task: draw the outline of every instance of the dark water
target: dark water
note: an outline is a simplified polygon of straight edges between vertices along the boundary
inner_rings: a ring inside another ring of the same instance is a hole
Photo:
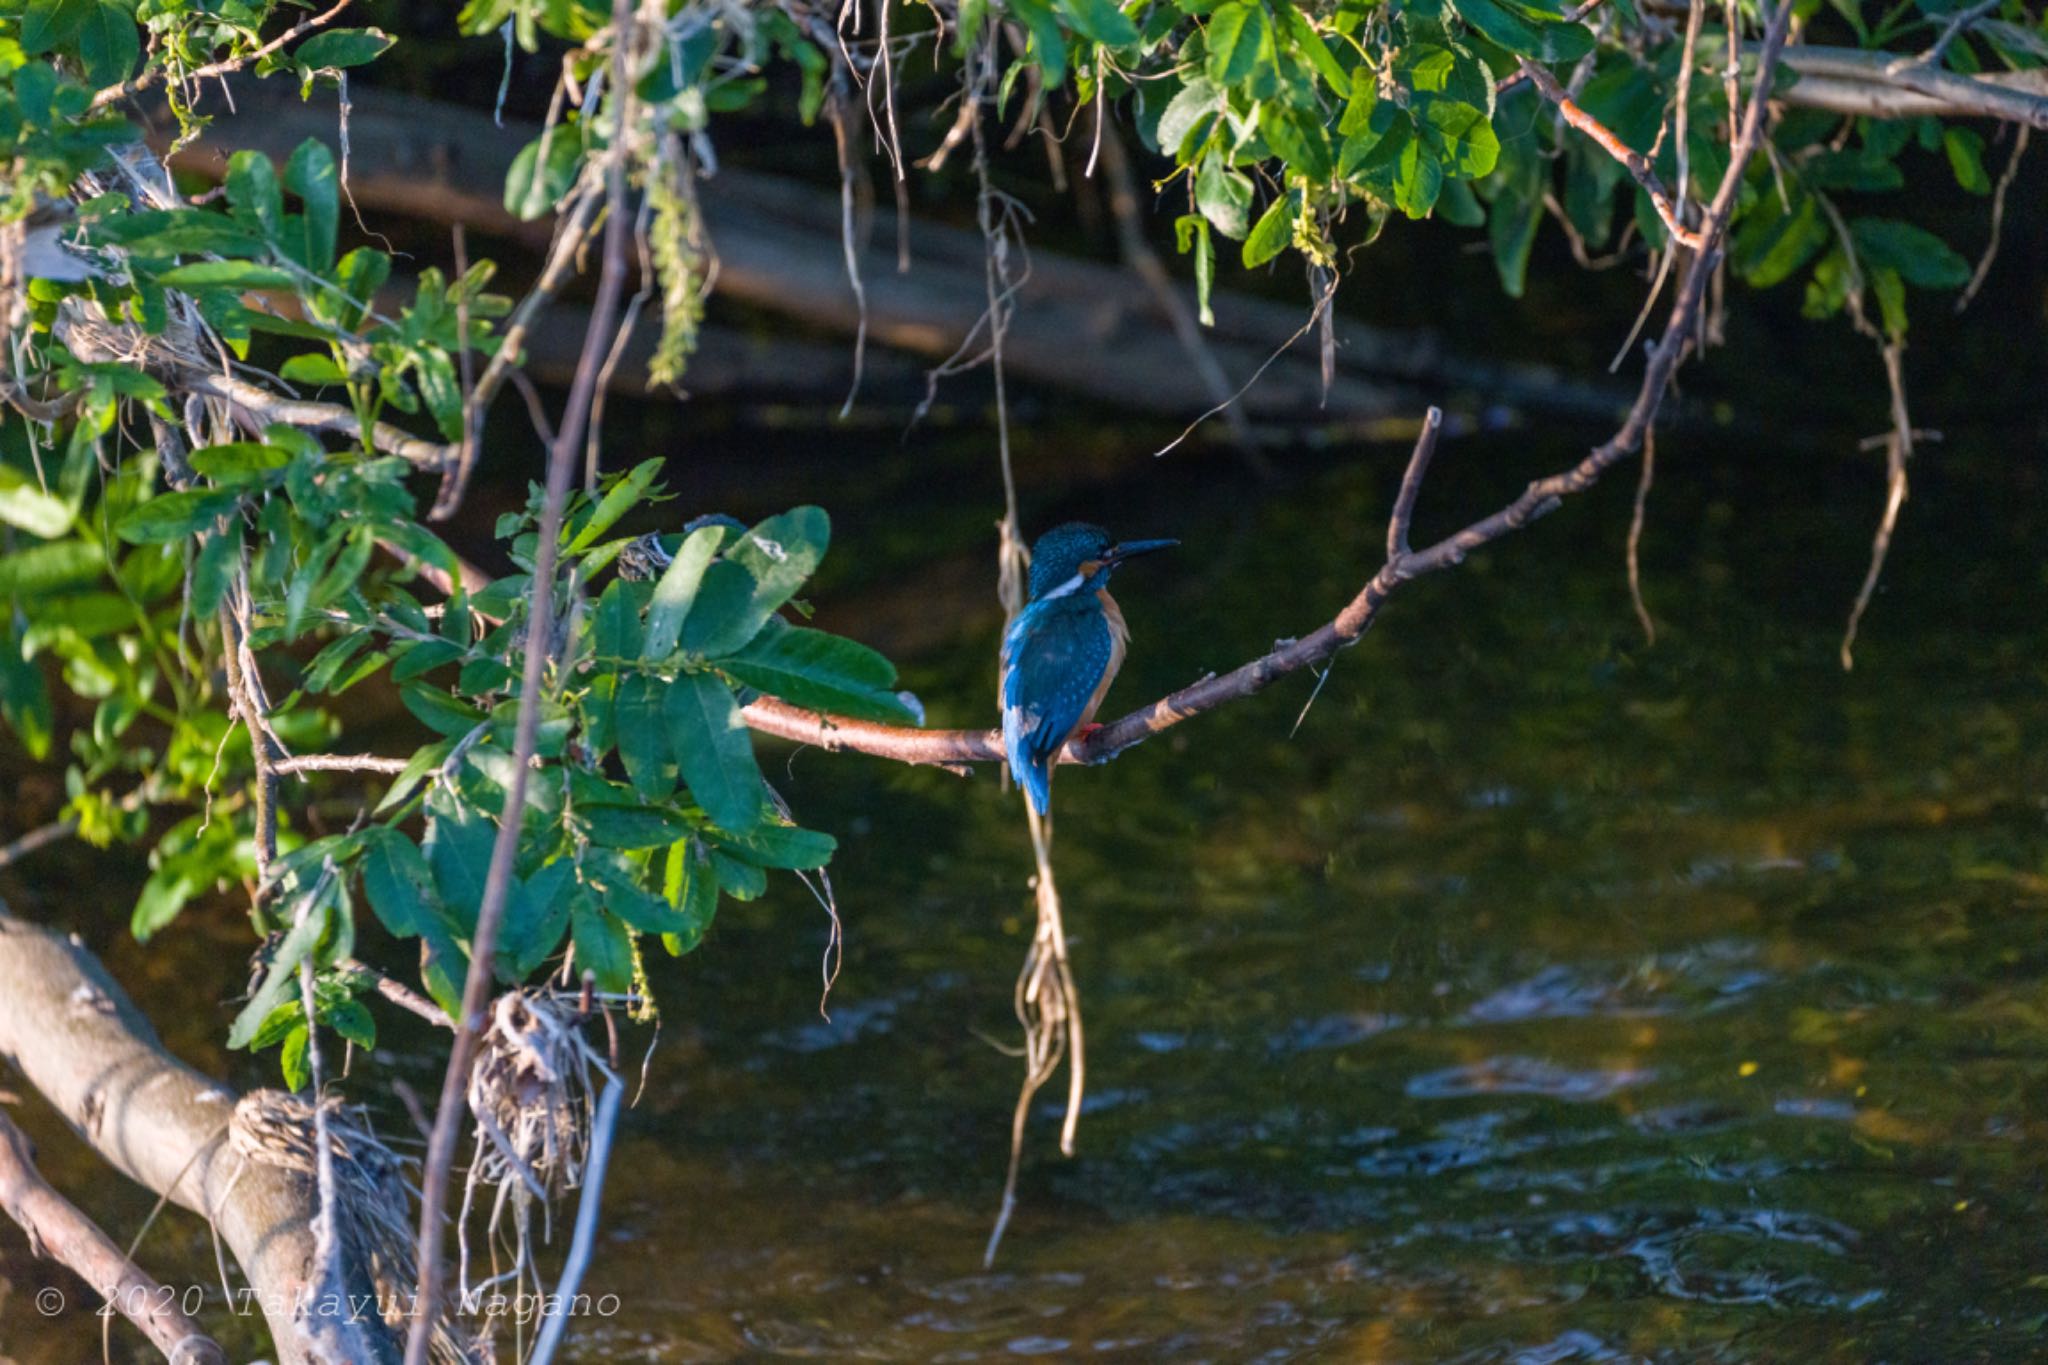
[[[1029,934],[1028,856],[1014,801],[992,784],[812,752],[770,756],[770,772],[807,822],[840,832],[846,967],[819,1017],[823,914],[796,885],[724,911],[705,949],[656,971],[667,1020],[612,1172],[605,1243],[588,1288],[619,1296],[616,1314],[590,1320],[573,1358],[596,1362],[755,1358],[1531,1361],[2006,1361],[2048,1356],[2044,1080],[2048,1075],[2048,642],[2040,493],[1991,433],[1929,460],[1853,674],[1834,655],[1879,494],[1876,469],[1808,451],[1669,441],[1646,553],[1660,640],[1647,649],[1627,604],[1619,554],[1629,495],[1619,483],[1396,602],[1288,737],[1312,684],[1300,677],[1060,784],[1057,859],[1088,1023],[1090,1095],[1076,1160],[1058,1157],[1053,1102],[1033,1122],[1019,1213],[994,1271],[979,1264],[1000,1186],[1015,1079],[1009,987]],[[1184,550],[1126,572],[1119,590],[1138,640],[1116,697],[1132,704],[1317,624],[1371,572],[1402,451],[1386,449],[1264,491],[1226,463],[1128,467],[1054,512],[1099,511],[1133,534],[1180,534]],[[982,503],[951,487],[841,517],[839,578],[819,594],[829,625],[897,642],[938,723],[966,723],[987,707],[993,645]],[[1422,518],[1445,530],[1572,452],[1505,439],[1447,443]],[[89,1329],[31,1350],[26,1263],[0,1260],[17,1291],[0,1309],[6,1345],[39,1360],[98,1354]],[[209,1001],[175,1033],[218,1045],[217,995],[159,972],[137,988],[154,1011]],[[167,1230],[154,1269],[203,1277],[212,1255],[188,1218]],[[174,934],[188,960],[220,961],[237,930],[229,917]],[[916,572],[918,527],[958,526],[959,554]],[[906,624],[905,598],[969,612],[966,626]],[[434,1073],[420,1055],[386,1062],[423,1089]]]

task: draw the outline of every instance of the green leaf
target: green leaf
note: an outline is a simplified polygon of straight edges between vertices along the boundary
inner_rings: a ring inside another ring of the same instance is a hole
[[[711,864],[720,888],[728,895],[743,902],[754,900],[765,892],[767,881],[765,871],[754,865],[740,860],[714,849],[710,853]]]
[[[20,20],[19,41],[23,54],[35,56],[70,43],[97,8],[98,0],[31,0]]]
[[[1592,33],[1581,24],[1545,23],[1540,26],[1523,17],[1529,7],[1518,6],[1524,13],[1517,13],[1495,0],[1454,0],[1456,10],[1463,19],[1488,39],[1511,52],[1548,63],[1577,61],[1593,49]]]
[[[1289,171],[1318,183],[1328,180],[1334,168],[1326,131],[1320,119],[1273,101],[1261,106],[1260,131],[1274,153],[1279,156]]]
[[[605,803],[575,805],[574,814],[584,825],[591,843],[600,847],[625,850],[665,847],[689,832],[689,825],[678,816],[654,806]]]
[[[1887,332],[1894,340],[1904,336],[1908,328],[1908,318],[1905,305],[1904,285],[1900,272],[1887,266],[1869,272],[1869,283],[1879,303],[1881,316]]]
[[[217,482],[240,484],[262,481],[264,476],[284,468],[292,461],[288,451],[258,442],[233,442],[192,451],[188,461],[196,472]]]
[[[1943,131],[1943,145],[1958,185],[1970,194],[1987,195],[1992,190],[1992,182],[1983,165],[1984,142],[1982,136],[1971,129],[1950,126]]]
[[[220,288],[239,290],[290,290],[296,287],[296,276],[283,268],[251,262],[225,260],[197,262],[177,267],[157,277],[159,284],[185,290]]]
[[[630,934],[620,921],[598,908],[579,902],[574,907],[571,922],[576,968],[594,974],[597,989],[609,993],[623,993],[631,989],[633,975],[633,950]]]
[[[1198,215],[1184,215],[1175,221],[1180,251],[1184,254],[1193,250],[1199,322],[1206,327],[1214,326],[1215,321],[1211,303],[1214,280],[1216,254],[1208,220]]]
[[[508,898],[495,964],[500,975],[513,983],[523,981],[555,951],[570,920],[571,910],[579,892],[574,859],[563,857],[551,861],[528,878],[515,883]]]
[[[1447,174],[1461,180],[1478,179],[1490,174],[1499,159],[1500,143],[1484,111],[1474,106],[1450,100],[1430,100],[1423,112],[1423,131]]]
[[[623,764],[636,791],[649,801],[665,801],[673,795],[679,775],[662,709],[664,684],[643,673],[620,674],[614,705],[616,739]]]
[[[448,910],[452,923],[462,927],[473,924],[481,907],[499,827],[472,807],[458,807],[439,792],[427,803],[431,814],[422,850],[440,894],[440,904]]]
[[[642,462],[612,484],[598,503],[588,519],[563,548],[566,555],[579,554],[591,546],[623,516],[641,502],[643,494],[665,465],[665,459],[657,457]]]
[[[54,717],[51,699],[41,669],[25,654],[24,641],[9,629],[0,639],[0,716],[16,734],[31,757],[39,761],[48,757],[53,736]]]
[[[1139,33],[1132,21],[1110,0],[1058,0],[1058,8],[1074,29],[1095,42],[1114,48],[1128,47],[1139,43]]]
[[[235,153],[230,159],[226,180],[228,197],[236,219],[246,227],[253,227],[265,240],[276,242],[281,240],[283,233],[282,197],[274,166],[266,154],[246,150]]]
[[[506,209],[523,221],[533,221],[547,215],[575,182],[584,150],[581,129],[564,123],[546,131],[518,153],[507,173],[504,203]],[[545,165],[540,161],[544,147],[546,154]]]
[[[1395,168],[1394,188],[1396,205],[1411,219],[1419,219],[1427,216],[1433,207],[1443,184],[1443,170],[1438,158],[1423,139],[1411,137],[1402,147]]]
[[[1255,268],[1277,257],[1291,242],[1293,223],[1301,204],[1301,193],[1297,190],[1276,199],[1268,207],[1246,239],[1242,251],[1243,264],[1248,268]]]
[[[1347,138],[1367,131],[1374,111],[1378,104],[1378,73],[1367,63],[1353,70],[1349,98],[1338,126],[1339,133]]]
[[[286,232],[283,245],[287,255],[312,272],[325,275],[334,262],[338,221],[338,180],[335,159],[323,142],[310,138],[301,143],[285,164],[284,185],[301,199],[302,213],[296,220],[297,233]],[[326,38],[346,37],[346,32],[320,34],[306,46]]]
[[[700,945],[714,918],[719,892],[718,882],[708,854],[695,840],[680,840],[669,849],[664,868],[664,895],[682,916],[683,926],[678,932],[664,935],[664,947],[673,956],[683,955]]]
[[[1177,92],[1161,114],[1156,132],[1158,149],[1168,157],[1180,157],[1188,138],[1224,107],[1224,93],[1218,86],[1204,76],[1196,75]]]
[[[1243,83],[1262,65],[1271,66],[1273,62],[1273,37],[1264,4],[1233,1],[1215,9],[1206,28],[1208,48],[1207,74],[1222,87],[1234,87]]]
[[[279,375],[290,382],[323,386],[344,384],[348,377],[328,353],[309,353],[291,357],[279,368]]]
[[[292,62],[305,71],[346,68],[369,63],[394,45],[395,39],[379,30],[369,29],[334,29],[317,34],[299,45],[291,54]]]
[[[394,778],[391,785],[371,814],[379,815],[403,803],[427,776],[445,762],[457,741],[449,738],[418,749]]]
[[[227,1045],[237,1049],[248,1046],[257,1029],[295,986],[297,968],[317,947],[329,924],[330,905],[326,895],[308,905],[279,943],[262,983],[251,996],[231,1027]]]
[[[649,660],[663,660],[675,652],[686,619],[692,612],[706,573],[723,539],[725,527],[706,525],[688,535],[656,585],[648,610],[642,657]]]
[[[227,532],[212,531],[205,534],[193,565],[189,602],[194,617],[201,620],[211,620],[223,602],[238,565],[241,536],[233,529]]]
[[[755,866],[774,869],[809,870],[826,866],[836,849],[836,840],[828,834],[796,827],[763,822],[745,835],[717,834],[713,836],[716,843],[736,858]]]
[[[829,545],[830,520],[823,508],[802,506],[758,523],[724,551],[724,560],[747,571],[752,580],[751,594],[743,606],[706,614],[703,622],[686,622],[683,641],[686,648],[715,658],[743,648],[816,570]]]
[[[1867,266],[1893,269],[1903,281],[1924,288],[1940,289],[1960,287],[1968,281],[1972,272],[1968,263],[1933,234],[1904,221],[1861,217],[1850,223],[1851,234]]]
[[[734,832],[749,830],[760,817],[762,780],[750,736],[730,689],[710,674],[684,674],[668,690],[662,706],[669,735],[683,779],[693,797],[715,824]]]
[[[1232,240],[1243,240],[1249,229],[1254,187],[1248,176],[1229,167],[1227,156],[1220,151],[1212,151],[1203,158],[1196,172],[1195,187],[1196,206],[1202,215],[1216,230]]]
[[[1046,88],[1057,88],[1063,83],[1068,63],[1068,57],[1065,35],[1052,8],[1041,0],[1009,0],[1007,7],[1017,20],[1022,22],[1032,37],[1031,55],[1036,58]]]
[[[131,916],[131,932],[138,943],[146,943],[156,933],[174,921],[184,906],[199,890],[185,867],[174,861],[152,873],[139,895]]]
[[[310,1034],[305,1024],[301,1021],[285,1036],[279,1055],[280,1071],[286,1087],[293,1092],[302,1090],[310,1084],[311,1072],[308,1054],[310,1046]]]
[[[344,1000],[326,1012],[325,1020],[337,1034],[353,1045],[365,1049],[374,1048],[376,1041],[375,1021],[367,1009],[355,1000]]]
[[[787,626],[765,630],[741,652],[722,662],[720,667],[738,681],[798,706],[891,723],[916,722],[916,714],[894,695],[895,669],[884,656],[854,641],[813,629]]]
[[[113,0],[101,0],[85,19],[78,34],[78,47],[87,80],[97,87],[115,86],[126,80],[141,53],[137,25],[131,11]]]
[[[1300,55],[1305,58],[1333,91],[1348,94],[1352,85],[1352,78],[1304,13],[1288,0],[1282,0],[1278,11],[1282,22]]]
[[[364,891],[381,924],[395,937],[408,938],[420,935],[424,926],[441,921],[443,917],[432,872],[419,848],[404,834],[388,827],[376,829],[366,845],[361,864]]]
[[[71,504],[42,490],[32,478],[12,465],[0,464],[0,521],[45,539],[53,540],[66,534],[71,528],[75,514]]]
[[[133,508],[116,523],[115,531],[122,540],[137,544],[167,543],[185,538],[212,527],[218,518],[236,505],[240,496],[233,490],[191,489],[153,497]]]
[[[1730,259],[1738,274],[1754,288],[1767,288],[1782,282],[1806,264],[1829,240],[1831,233],[1816,195],[1800,190],[1793,192],[1790,212],[1778,194],[1769,192],[1744,219],[1731,247]]]
[[[105,559],[98,543],[79,539],[67,539],[33,546],[0,557],[0,594],[38,594],[95,580],[104,572]]]
[[[352,330],[359,326],[374,303],[377,293],[387,281],[391,270],[391,259],[386,253],[369,248],[356,248],[343,256],[336,269],[336,284],[352,303],[337,310],[334,320],[342,327]],[[315,300],[322,309],[335,306],[332,296],[324,291]]]
[[[450,696],[444,691],[417,682],[400,687],[400,700],[414,716],[437,733],[451,737],[463,736],[485,720],[484,712]]]

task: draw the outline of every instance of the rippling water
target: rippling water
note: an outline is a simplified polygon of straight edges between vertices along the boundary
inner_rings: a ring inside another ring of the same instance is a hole
[[[805,819],[844,838],[834,878],[847,928],[846,966],[820,1015],[824,916],[795,886],[723,911],[706,949],[656,972],[668,1016],[608,1189],[608,1237],[589,1286],[620,1301],[575,1347],[586,1362],[792,1357],[893,1360],[2002,1361],[2048,1356],[2048,1189],[2042,1108],[2048,1064],[2048,719],[2037,511],[1977,526],[1978,489],[1921,496],[1852,675],[1833,656],[1868,529],[1855,517],[1799,519],[1673,491],[1653,519],[1649,587],[1665,633],[1645,649],[1621,589],[1619,488],[1404,596],[1337,669],[1293,739],[1305,678],[1061,782],[1057,858],[1088,1022],[1090,1096],[1075,1160],[1056,1153],[1057,1104],[1035,1113],[1017,1217],[993,1271],[979,1262],[1000,1189],[1015,1079],[1009,988],[1028,936],[1027,854],[1014,806],[994,785],[811,752],[771,760],[771,774]],[[1186,548],[1119,581],[1138,644],[1118,695],[1132,703],[1315,623],[1370,567],[1392,455],[1304,481],[1248,511],[1163,488],[1120,498],[1134,534],[1180,534]],[[910,665],[938,723],[966,723],[989,686],[992,622]],[[1459,444],[1425,517],[1438,525],[1515,487],[1530,470],[1512,448]],[[1944,526],[1968,531],[1968,548],[1925,552]],[[888,575],[877,567],[843,581],[852,602]],[[399,1073],[432,1083],[419,1057],[395,1057]],[[209,1265],[203,1238],[173,1236]]]

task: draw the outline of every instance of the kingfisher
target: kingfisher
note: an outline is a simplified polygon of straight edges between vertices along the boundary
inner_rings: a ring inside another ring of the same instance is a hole
[[[1045,532],[1034,544],[1028,584],[1029,601],[1007,629],[1002,646],[1000,681],[1004,743],[1012,773],[1038,815],[1049,814],[1051,770],[1066,742],[1088,728],[1125,658],[1130,633],[1123,614],[1107,589],[1113,570],[1131,558],[1178,545],[1172,538],[1115,542],[1101,526],[1072,521]]]

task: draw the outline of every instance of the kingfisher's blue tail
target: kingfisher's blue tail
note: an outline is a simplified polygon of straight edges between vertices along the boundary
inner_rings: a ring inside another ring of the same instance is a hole
[[[1042,817],[1049,813],[1050,795],[1051,766],[1049,761],[1027,758],[1021,763],[1013,761],[1012,770],[1020,786],[1025,792],[1035,812]]]

